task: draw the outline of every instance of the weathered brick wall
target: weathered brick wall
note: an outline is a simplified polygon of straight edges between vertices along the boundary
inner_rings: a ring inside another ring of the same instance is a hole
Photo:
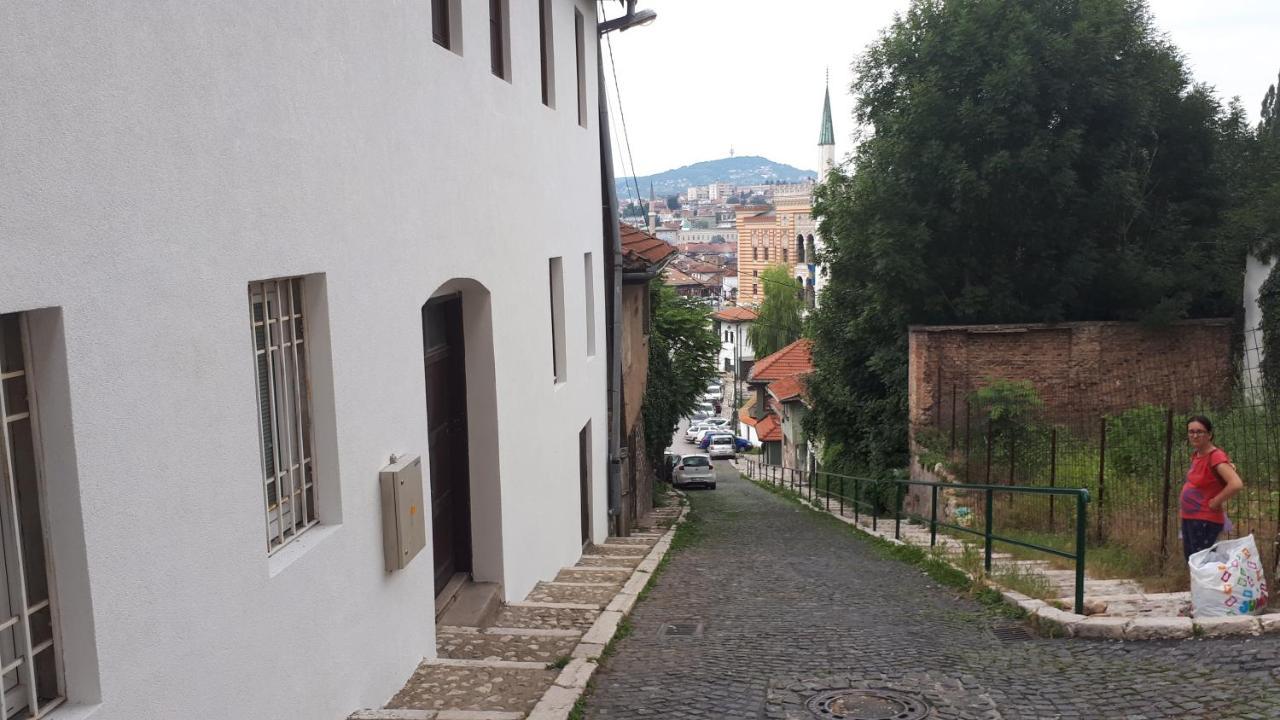
[[[994,378],[1031,381],[1043,399],[1047,415],[1060,418],[1096,417],[1147,404],[1190,410],[1199,400],[1216,406],[1229,401],[1233,377],[1230,319],[1185,321],[1164,328],[1150,329],[1134,323],[1113,322],[968,326],[914,326],[909,330],[909,416],[912,427],[949,426],[953,412],[963,421],[965,397]]]

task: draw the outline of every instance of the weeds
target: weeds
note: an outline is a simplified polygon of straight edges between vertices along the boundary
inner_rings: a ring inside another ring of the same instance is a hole
[[[558,656],[553,662],[547,664],[547,669],[562,670],[568,665],[571,660],[571,656],[567,655]]]

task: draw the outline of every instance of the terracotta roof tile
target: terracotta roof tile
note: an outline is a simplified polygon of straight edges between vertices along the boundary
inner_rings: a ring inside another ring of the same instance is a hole
[[[811,351],[813,343],[808,339],[802,338],[770,355],[755,362],[748,377],[748,383],[769,382],[812,371],[813,367]]]
[[[784,378],[771,382],[768,386],[768,392],[780,402],[785,402],[792,399],[799,398],[804,392],[805,388],[802,373]]]
[[[677,287],[694,286],[699,286],[708,287],[709,285],[685,273],[674,267],[667,267],[664,272],[664,281],[666,285]]]
[[[712,318],[724,322],[745,322],[755,320],[758,316],[756,312],[749,308],[738,306],[732,306],[716,312],[711,315]]]
[[[780,423],[775,415],[769,414],[759,421],[756,427],[757,434],[761,442],[768,441],[782,441],[782,429]]]
[[[759,421],[750,414],[750,406],[739,409],[738,418],[744,423],[755,428]]]
[[[620,224],[622,251],[625,267],[629,270],[645,270],[659,265],[676,253],[675,247],[668,243],[636,227],[624,223]]]

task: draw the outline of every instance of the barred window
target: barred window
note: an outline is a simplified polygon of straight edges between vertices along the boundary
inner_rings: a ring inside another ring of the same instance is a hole
[[[45,543],[46,514],[41,502],[42,493],[35,416],[37,410],[26,344],[25,317],[21,314],[0,314],[0,477],[4,482],[0,489],[0,570],[6,586],[0,593],[0,717],[12,720],[43,717],[64,701],[60,674],[61,652],[51,589],[51,568]]]
[[[311,424],[310,391],[305,323],[303,315],[303,279],[297,277],[250,283],[249,293],[255,357],[268,553],[274,552],[317,523]]]

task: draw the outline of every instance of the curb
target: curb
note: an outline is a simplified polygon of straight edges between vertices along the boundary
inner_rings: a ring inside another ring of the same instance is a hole
[[[1210,639],[1280,634],[1280,611],[1257,615],[1243,615],[1195,619],[1184,617],[1149,616],[1145,617],[1085,616],[1062,610],[1042,600],[1036,599],[1006,588],[988,579],[986,584],[999,592],[1006,604],[1023,610],[1035,631],[1043,637],[1115,640],[1123,641],[1176,640],[1195,638]],[[799,504],[815,512],[836,518],[864,535],[886,541],[892,544],[919,546],[892,537],[892,532],[872,532],[853,520],[800,499]],[[940,560],[975,582],[974,577],[945,558]],[[740,471],[741,476],[757,485],[765,483]]]
[[[649,582],[655,569],[668,552],[676,530],[686,519],[689,509],[683,493],[675,491],[683,504],[680,513],[660,539],[652,546],[645,558],[633,571],[630,577],[583,636],[572,653],[572,658],[527,716],[526,720],[566,720],[586,688],[592,676],[599,666],[598,660],[607,644],[612,640],[622,619],[629,615],[638,599],[639,594]]]

